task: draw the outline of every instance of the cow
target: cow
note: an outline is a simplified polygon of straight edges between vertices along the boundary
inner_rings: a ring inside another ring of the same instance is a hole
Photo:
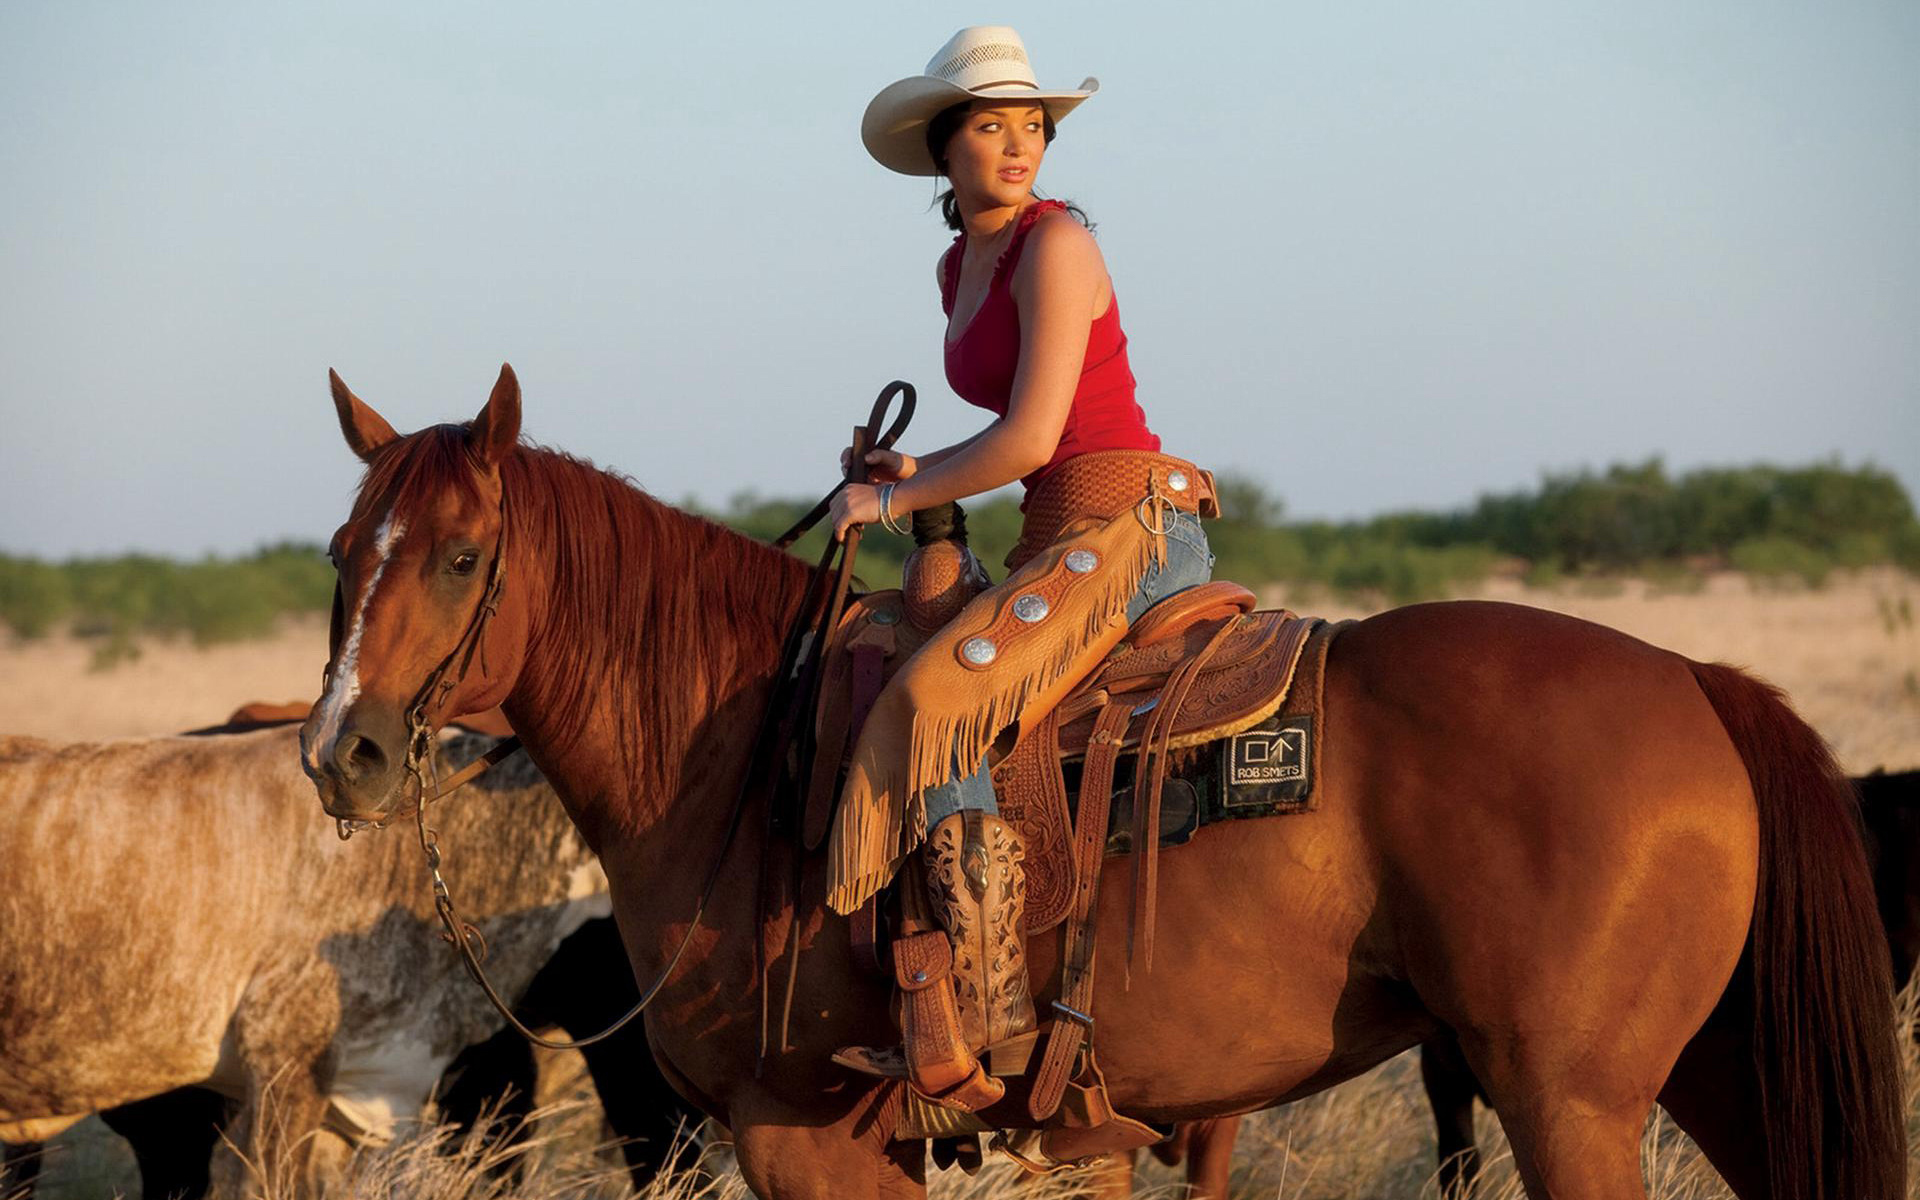
[[[396,1122],[415,1117],[453,1056],[498,1029],[499,1019],[440,937],[422,854],[410,825],[344,842],[312,809],[311,788],[298,767],[297,729],[278,726],[245,733],[65,745],[0,736],[0,1101],[0,1143],[40,1142],[88,1114],[112,1109],[123,1123],[142,1115],[124,1106],[197,1084],[237,1102],[225,1135],[253,1163],[301,1189],[334,1172],[351,1146],[389,1138]],[[569,933],[609,911],[604,875],[537,773],[523,758],[502,764],[432,810],[455,898],[487,942],[487,969],[506,996],[518,996]],[[456,734],[437,749],[442,775],[482,754],[493,739]],[[246,1165],[229,1153],[215,1156],[215,1179],[239,1179]]]

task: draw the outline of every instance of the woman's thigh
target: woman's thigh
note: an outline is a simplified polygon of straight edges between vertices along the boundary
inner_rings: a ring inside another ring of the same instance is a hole
[[[1148,570],[1125,612],[1130,625],[1148,608],[1176,592],[1211,580],[1214,560],[1206,534],[1199,518],[1181,511],[1171,519],[1167,534],[1165,559]]]

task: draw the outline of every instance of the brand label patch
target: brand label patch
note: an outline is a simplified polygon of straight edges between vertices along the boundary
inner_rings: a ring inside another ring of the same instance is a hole
[[[1311,793],[1313,772],[1313,716],[1309,713],[1274,719],[1232,737],[1225,748],[1223,806],[1229,809],[1260,808],[1303,799]]]

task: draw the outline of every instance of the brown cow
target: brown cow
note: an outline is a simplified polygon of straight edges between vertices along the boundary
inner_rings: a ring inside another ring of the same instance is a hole
[[[377,1140],[418,1111],[445,1066],[462,1047],[488,1037],[499,1021],[439,937],[420,851],[409,826],[341,844],[331,824],[317,818],[297,761],[297,730],[287,727],[224,736],[67,745],[0,737],[0,1142],[42,1140],[84,1115],[199,1082],[243,1102],[227,1135],[255,1161],[318,1177],[352,1141]],[[507,995],[517,995],[572,929],[608,911],[604,877],[537,773],[522,760],[499,766],[434,811],[456,899],[489,943],[488,969]],[[492,740],[463,735],[442,744],[443,774],[481,753]],[[215,1175],[238,1174],[231,1154]]]

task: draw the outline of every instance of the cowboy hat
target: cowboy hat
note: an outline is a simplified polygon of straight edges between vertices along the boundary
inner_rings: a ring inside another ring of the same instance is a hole
[[[862,140],[870,154],[885,167],[903,174],[932,177],[940,172],[926,144],[926,127],[933,117],[948,107],[973,100],[1030,100],[1042,105],[1056,123],[1097,90],[1099,81],[1089,76],[1077,90],[1039,90],[1023,43],[1013,28],[998,26],[978,26],[961,29],[930,60],[923,74],[897,81],[880,91],[867,106],[861,125]]]

